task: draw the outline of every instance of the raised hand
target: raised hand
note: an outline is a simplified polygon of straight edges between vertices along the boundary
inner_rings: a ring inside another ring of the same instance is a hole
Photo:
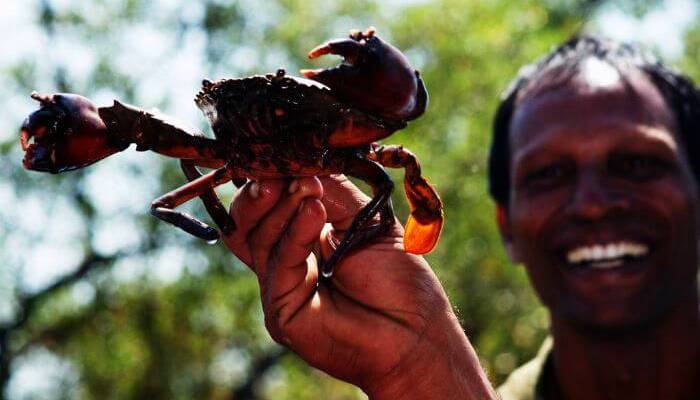
[[[459,396],[478,393],[481,399],[492,394],[475,356],[451,309],[442,287],[424,259],[403,251],[401,226],[395,222],[389,233],[343,258],[331,279],[319,282],[318,260],[327,257],[355,215],[370,200],[344,177],[332,176],[323,178],[300,178],[293,181],[277,180],[250,182],[235,194],[230,212],[238,228],[224,239],[229,248],[255,272],[258,278],[267,329],[275,340],[296,352],[311,365],[358,386],[374,398],[469,398]]]

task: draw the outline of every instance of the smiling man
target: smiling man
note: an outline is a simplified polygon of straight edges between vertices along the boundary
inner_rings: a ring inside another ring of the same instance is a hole
[[[540,398],[593,399],[621,398],[647,399],[696,398],[700,397],[699,330],[697,283],[698,197],[696,178],[697,144],[700,127],[698,93],[686,79],[661,66],[637,48],[588,37],[571,40],[524,75],[502,105],[497,120],[491,159],[491,191],[498,204],[499,224],[510,257],[526,266],[531,282],[550,313],[554,347],[523,372],[514,374],[502,391],[511,395],[527,380],[538,379]]]
[[[490,162],[490,190],[497,204],[498,222],[507,251],[514,262],[523,263],[538,294],[551,313],[551,337],[534,360],[517,370],[499,390],[503,400],[546,399],[700,399],[700,323],[697,282],[698,242],[698,178],[700,170],[700,94],[690,81],[668,69],[637,48],[585,36],[568,42],[523,72],[504,99],[497,113]],[[225,240],[231,249],[255,271],[259,278],[267,327],[274,339],[292,349],[312,365],[362,388],[372,399],[479,399],[496,397],[437,280],[423,258],[402,252],[402,230],[398,222],[388,236],[349,255],[339,266],[331,281],[318,284],[317,259],[332,253],[331,237],[341,235],[368,199],[343,177],[301,178],[290,184],[280,181],[251,182],[237,194],[230,210],[239,228]]]

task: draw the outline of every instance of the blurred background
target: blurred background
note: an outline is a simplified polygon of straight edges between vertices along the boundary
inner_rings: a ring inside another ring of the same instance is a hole
[[[312,369],[271,341],[264,329],[255,278],[220,244],[210,246],[148,215],[149,201],[185,182],[176,161],[130,149],[86,169],[54,176],[23,170],[18,128],[25,117],[38,106],[29,98],[30,91],[82,93],[104,106],[114,98],[161,111],[208,131],[205,121],[192,101],[203,77],[218,78],[331,65],[338,59],[308,62],[305,52],[326,39],[345,36],[351,28],[377,27],[378,33],[404,51],[415,67],[421,70],[432,99],[427,114],[386,141],[406,145],[419,155],[425,171],[445,201],[447,219],[441,243],[428,258],[444,285],[493,382],[498,384],[516,367],[533,356],[547,332],[548,316],[530,289],[523,268],[507,263],[493,222],[494,209],[486,193],[485,164],[492,116],[500,95],[519,68],[577,32],[592,31],[620,39],[642,42],[691,76],[700,80],[700,6],[693,0],[640,1],[605,0],[389,0],[332,1],[322,0],[215,0],[193,1],[159,0],[4,0],[0,6],[0,227],[0,399],[363,399],[361,391]],[[401,221],[407,216],[404,194],[399,189],[393,196]],[[192,201],[184,209],[209,221],[200,202]],[[227,203],[234,189],[229,185],[218,193]],[[400,182],[402,171],[391,173]]]

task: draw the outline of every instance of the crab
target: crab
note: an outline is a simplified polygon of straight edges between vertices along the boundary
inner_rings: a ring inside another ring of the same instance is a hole
[[[432,250],[437,243],[443,223],[443,208],[438,194],[421,174],[420,164],[413,153],[399,145],[380,146],[376,142],[407,126],[407,122],[423,114],[428,104],[427,91],[419,74],[398,49],[380,39],[372,28],[362,32],[353,30],[348,38],[331,40],[309,51],[309,59],[328,54],[343,56],[343,62],[334,68],[302,70],[303,78],[288,75],[281,69],[272,74],[214,81],[204,80],[195,101],[207,118],[215,135],[214,139],[172,122],[166,117],[115,100],[112,106],[98,108],[84,97],[74,94],[31,95],[41,107],[28,116],[21,129],[21,144],[25,152],[24,167],[32,170],[56,173],[82,168],[136,144],[136,151],[152,151],[181,160],[181,168],[190,182],[152,201],[151,214],[201,239],[214,242],[220,235],[218,230],[174,208],[199,196],[211,217],[225,236],[236,229],[234,221],[214,193],[214,187],[230,182],[240,187],[248,180],[345,174],[367,182],[373,190],[373,198],[357,215],[334,251],[321,265],[322,275],[329,279],[335,266],[344,255],[384,234],[394,223],[395,218],[390,196],[394,186],[384,167],[405,168],[404,186],[411,210],[404,233],[404,248],[409,253],[424,254]],[[198,167],[213,169],[203,176]]]

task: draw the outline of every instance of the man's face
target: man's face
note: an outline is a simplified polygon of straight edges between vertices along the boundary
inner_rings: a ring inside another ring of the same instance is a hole
[[[613,69],[598,65],[598,73],[588,74],[585,68],[565,85],[522,97],[512,120],[510,138],[511,157],[510,172],[511,180],[510,199],[502,227],[505,239],[515,257],[525,265],[533,285],[554,316],[580,326],[595,329],[628,328],[653,322],[682,296],[695,290],[697,258],[697,191],[682,142],[675,133],[674,115],[656,88],[640,73],[627,74],[623,80]]]

